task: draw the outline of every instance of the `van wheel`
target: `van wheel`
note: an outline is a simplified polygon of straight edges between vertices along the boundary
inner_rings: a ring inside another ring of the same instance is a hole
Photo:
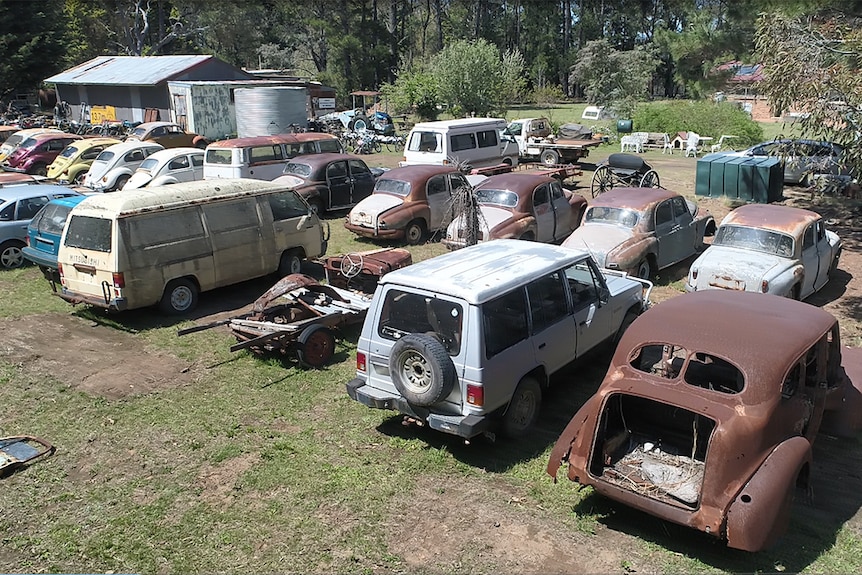
[[[325,326],[321,325],[312,325],[305,328],[301,333],[298,339],[299,345],[297,352],[298,358],[301,364],[307,367],[318,369],[326,365],[334,355],[335,339],[331,330]]]
[[[0,266],[4,269],[14,269],[23,266],[25,260],[24,259],[22,251],[22,245],[16,242],[10,241],[0,245]]]
[[[160,303],[160,309],[165,313],[173,315],[179,315],[190,311],[196,307],[198,299],[198,290],[194,283],[186,279],[178,279],[170,281],[167,285]]]
[[[409,245],[418,245],[422,240],[425,234],[425,227],[422,221],[417,219],[410,222],[405,229],[405,239]]]
[[[301,269],[301,258],[299,253],[295,250],[291,250],[282,254],[277,272],[279,277],[282,278],[288,275],[300,273]]]
[[[130,178],[130,175],[122,175],[117,178],[115,186],[113,189],[115,191],[119,191],[123,188]]]
[[[396,388],[409,404],[419,406],[430,406],[442,400],[449,395],[454,387],[457,378],[454,365],[445,348],[439,340],[423,334],[408,334],[397,341],[392,347],[389,362],[391,377]]]
[[[515,391],[503,416],[503,433],[510,438],[517,438],[523,436],[535,422],[540,410],[542,399],[541,387],[533,377],[522,378]]]

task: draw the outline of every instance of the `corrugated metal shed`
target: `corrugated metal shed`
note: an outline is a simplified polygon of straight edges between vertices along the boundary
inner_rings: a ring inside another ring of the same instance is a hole
[[[169,55],[167,56],[100,56],[48,78],[44,82],[58,84],[152,86],[162,83],[186,72],[190,69],[215,59],[210,55]]]

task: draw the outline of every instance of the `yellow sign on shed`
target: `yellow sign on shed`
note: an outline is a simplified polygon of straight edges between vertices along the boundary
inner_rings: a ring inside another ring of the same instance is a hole
[[[90,112],[90,124],[98,124],[105,121],[112,122],[116,121],[116,112],[114,106],[92,106]]]

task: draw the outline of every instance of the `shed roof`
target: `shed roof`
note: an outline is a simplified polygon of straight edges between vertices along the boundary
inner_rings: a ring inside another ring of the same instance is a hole
[[[166,56],[100,56],[45,79],[46,83],[66,84],[109,85],[131,85],[150,86],[164,82],[208,61],[217,59],[210,55],[170,55]]]

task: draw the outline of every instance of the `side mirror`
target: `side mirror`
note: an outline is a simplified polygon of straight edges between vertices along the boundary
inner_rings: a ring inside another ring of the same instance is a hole
[[[598,292],[600,304],[604,305],[609,302],[610,293],[608,287],[599,287]]]

